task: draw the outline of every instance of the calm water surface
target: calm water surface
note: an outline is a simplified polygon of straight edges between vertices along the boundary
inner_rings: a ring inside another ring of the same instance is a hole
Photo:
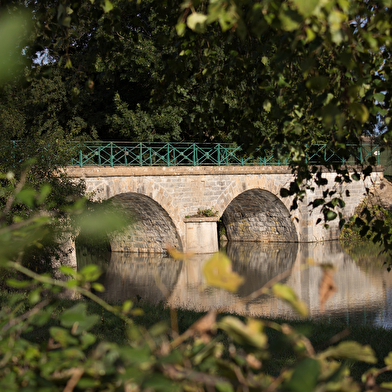
[[[195,255],[185,262],[158,255],[141,255],[118,253],[108,253],[107,257],[96,257],[83,251],[77,252],[78,267],[93,262],[102,266],[105,271],[102,282],[106,289],[103,297],[107,300],[116,302],[139,296],[152,303],[165,302],[168,306],[197,311],[206,311],[212,308],[227,307],[230,312],[253,317],[276,317],[293,318],[298,317],[291,308],[278,299],[264,295],[245,305],[239,305],[239,300],[257,290],[274,277],[292,268],[291,274],[282,281],[291,286],[302,300],[308,305],[310,317],[316,319],[325,318],[326,322],[336,318],[345,320],[348,324],[357,323],[376,325],[392,329],[392,274],[373,262],[367,263],[363,259],[358,263],[343,250],[339,242],[328,242],[324,244],[296,244],[292,243],[276,244],[244,243],[228,243],[225,249],[233,264],[233,270],[245,278],[244,283],[235,294],[220,289],[207,286],[202,273],[203,265],[211,255]],[[335,270],[330,275],[336,288],[324,302],[321,297],[320,286],[323,279],[323,269],[318,265],[327,263],[332,264]],[[316,265],[309,266],[309,261]]]

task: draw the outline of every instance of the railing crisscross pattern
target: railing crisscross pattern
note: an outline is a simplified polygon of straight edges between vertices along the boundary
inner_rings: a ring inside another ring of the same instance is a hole
[[[230,144],[162,143],[114,142],[84,142],[80,143],[72,142],[70,148],[75,149],[75,153],[69,164],[82,167],[90,165],[107,166],[238,166],[277,166],[288,165],[290,162],[289,158],[278,157],[279,155],[270,150],[259,148],[254,156],[245,154],[241,147]],[[376,164],[379,164],[379,145],[369,145],[351,146],[349,158],[342,150],[333,150],[326,145],[313,145],[308,148],[306,159],[309,164],[364,164],[372,157]]]

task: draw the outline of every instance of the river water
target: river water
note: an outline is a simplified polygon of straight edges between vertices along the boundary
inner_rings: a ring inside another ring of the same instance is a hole
[[[359,323],[392,328],[392,275],[374,259],[368,262],[361,257],[355,261],[349,254],[345,252],[338,241],[313,244],[281,243],[277,244],[243,243],[227,243],[223,249],[232,261],[232,269],[245,278],[237,293],[230,293],[222,289],[207,286],[202,271],[203,265],[211,255],[194,255],[186,261],[178,261],[162,255],[147,255],[127,254],[114,252],[103,255],[93,255],[84,250],[77,250],[78,269],[89,263],[99,264],[105,272],[101,280],[105,287],[103,298],[111,302],[120,302],[138,297],[153,303],[165,302],[168,306],[196,311],[206,311],[210,309],[225,307],[228,312],[252,317],[299,318],[293,309],[275,297],[264,295],[247,304],[240,304],[238,301],[261,287],[271,279],[290,270],[282,281],[293,288],[301,300],[307,304],[310,318],[326,320],[341,319],[348,324]],[[322,268],[326,264],[332,265],[333,269]]]

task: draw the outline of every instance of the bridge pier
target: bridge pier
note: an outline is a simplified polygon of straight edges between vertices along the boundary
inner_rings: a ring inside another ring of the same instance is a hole
[[[185,251],[201,254],[212,253],[219,251],[218,242],[218,236],[217,225],[218,217],[192,217],[184,219],[185,227]]]

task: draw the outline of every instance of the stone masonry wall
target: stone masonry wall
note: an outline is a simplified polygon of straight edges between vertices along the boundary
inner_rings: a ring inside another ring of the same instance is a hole
[[[250,199],[241,197],[229,208],[234,199],[247,191],[254,190],[266,191],[250,193],[256,197],[252,202],[260,201],[258,224],[255,220],[255,226],[268,227],[271,233],[274,229],[285,231],[288,239],[303,242],[312,242],[338,238],[338,222],[332,222],[328,231],[320,224],[316,225],[317,218],[322,217],[318,208],[313,210],[308,204],[316,198],[322,197],[322,192],[326,187],[310,192],[297,210],[290,212],[292,198],[280,198],[280,188],[288,187],[293,178],[289,167],[88,167],[84,168],[70,167],[66,170],[68,176],[86,180],[87,192],[92,192],[97,200],[133,193],[143,195],[155,201],[165,212],[164,216],[172,223],[167,223],[167,229],[177,231],[171,234],[171,238],[179,238],[179,242],[186,248],[184,218],[197,212],[199,208],[203,209],[212,208],[218,211],[220,217],[227,211],[227,217],[235,208],[250,212],[248,205]],[[382,177],[382,172],[373,172],[371,178],[366,181],[353,182],[342,188],[334,185],[335,173],[325,173],[324,176],[328,179],[330,187],[334,186],[347,202],[343,214],[348,217],[352,215],[357,205],[363,200],[366,186],[370,187]],[[268,222],[277,218],[277,211],[279,211],[279,224],[274,226]],[[347,198],[345,194],[346,189],[350,191],[351,197]],[[263,226],[259,224],[263,219],[268,224]],[[232,221],[229,219],[225,222],[230,225]],[[281,224],[286,219],[287,224]],[[261,204],[266,205],[265,210]],[[265,203],[267,197],[269,203]]]

